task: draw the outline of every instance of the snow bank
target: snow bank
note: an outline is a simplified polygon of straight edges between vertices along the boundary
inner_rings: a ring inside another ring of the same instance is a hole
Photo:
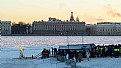
[[[66,62],[60,62],[53,58],[49,58],[47,59],[27,59],[29,60],[21,59],[0,59],[0,68],[70,68],[70,66],[66,66],[65,63]],[[83,59],[85,60],[81,62],[77,62],[77,66],[83,68],[120,68],[121,66],[121,58],[91,58],[90,61],[87,61],[87,59]]]

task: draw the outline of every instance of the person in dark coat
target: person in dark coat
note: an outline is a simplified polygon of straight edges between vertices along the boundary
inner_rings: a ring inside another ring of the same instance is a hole
[[[80,63],[83,59],[83,54],[82,56],[81,52],[78,53],[78,59]]]
[[[56,57],[57,53],[57,48],[54,48],[54,57]]]
[[[112,46],[109,46],[108,51],[109,56],[112,58],[113,48]]]
[[[76,51],[73,53],[76,55],[74,55],[77,63],[78,61],[78,52]]]

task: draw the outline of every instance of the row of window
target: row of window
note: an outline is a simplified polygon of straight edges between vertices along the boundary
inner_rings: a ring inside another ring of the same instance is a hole
[[[9,26],[4,26],[3,25],[2,30],[11,30],[11,27]]]
[[[95,34],[100,35],[121,35],[121,32],[114,32],[116,33],[112,32],[98,32]]]
[[[76,30],[77,29],[76,26],[62,26],[64,25],[59,26],[51,25],[53,26],[49,25],[35,25],[34,28],[34,30]]]
[[[110,32],[115,31],[121,31],[121,29],[101,29],[98,31],[112,31]]]
[[[9,22],[1,22],[1,24],[5,24],[7,25],[10,24],[8,25],[12,24]]]
[[[10,32],[6,31],[2,32],[0,33],[2,34],[12,34]]]

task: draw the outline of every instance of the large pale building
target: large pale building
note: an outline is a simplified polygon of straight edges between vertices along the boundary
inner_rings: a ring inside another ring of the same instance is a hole
[[[121,35],[121,23],[119,22],[102,22],[98,23],[94,25],[87,25],[87,29],[89,29],[87,31],[88,35],[101,35],[108,36],[112,36],[119,35],[117,36]]]
[[[49,18],[49,20],[47,21],[34,21],[32,25],[32,32],[33,34],[46,35],[85,35],[86,33],[86,31],[85,22],[79,22],[79,21],[78,17],[75,22],[73,15],[73,12],[71,12],[71,14],[70,21],[62,21],[58,19],[54,18]]]
[[[11,21],[1,21],[0,19],[0,34],[3,35],[11,34]]]

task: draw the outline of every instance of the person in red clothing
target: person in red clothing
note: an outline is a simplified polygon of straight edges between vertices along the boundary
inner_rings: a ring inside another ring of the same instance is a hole
[[[49,58],[49,51],[48,50],[44,48],[44,50],[42,52],[42,58],[44,59],[45,58]]]
[[[94,47],[93,52],[93,57],[95,57],[96,53],[96,49]]]

